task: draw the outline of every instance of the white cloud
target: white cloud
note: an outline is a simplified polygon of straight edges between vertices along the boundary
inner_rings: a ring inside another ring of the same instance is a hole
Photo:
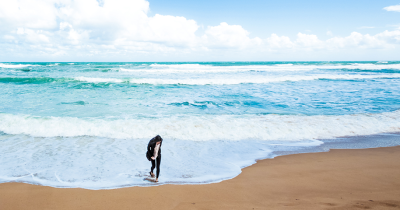
[[[80,1],[68,0],[11,0],[0,2],[0,20],[2,23],[2,33],[6,35],[13,35],[22,31],[25,37],[20,36],[20,42],[30,42],[35,41],[48,42],[51,38],[55,44],[77,44],[82,43],[94,45],[107,43],[108,44],[115,42],[122,45],[122,40],[129,42],[150,42],[168,45],[179,45],[191,43],[195,40],[195,32],[198,28],[197,23],[193,20],[188,20],[184,17],[166,16],[158,14],[152,17],[148,17],[149,3],[145,0],[104,0],[102,4],[95,0],[84,0]]]
[[[318,38],[316,35],[312,35],[306,34],[298,33],[296,42],[298,46],[310,49],[316,49],[323,48],[324,43],[320,40]]]
[[[348,37],[335,37],[327,40],[326,42],[329,48],[359,48],[363,49],[392,48],[396,46],[394,45],[400,44],[400,31],[386,31],[372,36],[368,34],[364,35],[360,33],[356,32],[351,33]]]
[[[17,36],[21,38],[30,43],[49,43],[50,41],[48,37],[47,35],[46,37],[46,32],[44,32],[41,30],[34,30],[30,29],[18,28],[16,32]]]
[[[347,49],[394,49],[400,46],[400,30],[388,31],[372,35],[355,32],[345,37],[334,36],[329,30],[327,35],[332,37],[326,40],[320,40],[317,35],[307,32],[307,34],[300,33],[292,40],[287,36],[280,36],[276,34],[262,38],[251,36],[250,32],[240,25],[233,25],[223,22],[218,25],[204,27],[204,34],[196,36],[199,26],[195,20],[190,20],[184,17],[157,14],[153,16],[148,16],[149,2],[145,0],[106,0],[100,1],[90,0],[8,0],[0,2],[0,40],[1,56],[15,56],[23,58],[27,55],[37,55],[43,58],[51,57],[79,56],[83,58],[102,56],[107,58],[113,56],[117,58],[124,56],[128,58],[138,54],[147,56],[158,55],[201,53],[209,54],[215,52],[236,52],[240,54],[278,52],[343,51]],[[389,11],[397,11],[400,5],[383,8]]]
[[[142,38],[149,41],[153,41],[169,43],[176,45],[188,44],[189,45],[193,43],[196,38],[195,33],[199,27],[194,20],[188,20],[183,17],[166,16],[156,14],[154,17],[149,18],[149,32]]]
[[[334,50],[355,49],[392,49],[400,46],[400,30],[393,31],[386,31],[379,33],[375,35],[363,34],[356,32],[352,32],[349,36],[343,37],[333,37],[324,41],[319,39],[316,35],[299,33],[298,32],[296,40],[292,41],[289,37],[284,36],[280,36],[273,34],[268,38],[264,40],[264,45],[267,49],[274,50],[280,50],[289,49],[294,52],[303,51],[330,51]]]
[[[387,30],[383,32],[376,35],[374,36],[378,39],[384,41],[389,45],[392,45],[389,47],[394,47],[393,43],[394,44],[400,44],[400,30],[391,31],[387,31]]]
[[[389,11],[400,12],[400,5],[392,5],[394,6],[390,6],[383,8],[384,10]]]
[[[377,46],[379,41],[376,38],[369,35],[363,35],[357,32],[352,32],[349,36],[345,37],[335,37],[327,40],[326,42],[330,48],[345,48],[364,47],[373,47]]]
[[[209,26],[206,30],[202,40],[208,47],[213,48],[238,48],[242,49],[248,47],[260,45],[263,41],[259,38],[252,38],[254,39],[249,38],[249,32],[239,25],[230,25],[224,22],[217,26]]]
[[[54,1],[46,1],[24,0],[9,0],[5,1],[0,1],[0,19],[2,23],[2,26],[0,30],[7,30],[20,27],[34,29],[52,29],[57,27],[57,23],[56,16],[57,11],[54,7]]]
[[[295,46],[293,42],[291,41],[289,37],[283,36],[279,36],[275,34],[273,34],[265,40],[265,42],[268,48],[271,49],[289,49],[294,47]]]

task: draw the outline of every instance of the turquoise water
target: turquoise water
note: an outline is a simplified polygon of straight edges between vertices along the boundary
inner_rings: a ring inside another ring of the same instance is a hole
[[[150,164],[144,155],[148,140],[159,133],[164,139],[162,169],[160,183],[209,183],[231,178],[240,173],[241,168],[254,163],[255,159],[272,157],[274,151],[310,148],[323,144],[322,139],[400,132],[400,62],[226,62],[166,63],[0,63],[0,182],[17,181],[60,187],[79,187],[93,189],[114,188],[150,184],[142,179],[148,172]]]

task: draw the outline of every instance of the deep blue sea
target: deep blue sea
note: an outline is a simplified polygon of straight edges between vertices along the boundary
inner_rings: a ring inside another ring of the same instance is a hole
[[[343,138],[373,135],[387,135],[400,132],[400,62],[215,62],[89,63],[0,63],[0,182],[24,182],[56,187],[77,187],[91,189],[105,189],[135,186],[151,186],[155,184],[144,180],[152,166],[145,156],[148,141],[157,134],[163,137],[160,183],[196,184],[217,182],[237,176],[243,167],[253,164],[257,159],[272,158],[279,152],[316,151],[328,142],[337,141],[343,148],[363,140],[355,137],[352,144],[347,142]],[[400,140],[384,140],[377,138],[355,148],[400,145]]]

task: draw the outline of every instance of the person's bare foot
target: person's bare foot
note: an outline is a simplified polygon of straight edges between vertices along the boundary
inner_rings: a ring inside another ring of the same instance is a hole
[[[151,177],[154,178],[155,177],[154,173],[150,172]]]
[[[158,178],[156,178],[155,182],[158,182]]]

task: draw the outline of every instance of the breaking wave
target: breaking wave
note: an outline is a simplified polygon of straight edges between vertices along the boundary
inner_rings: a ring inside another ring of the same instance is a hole
[[[244,140],[248,139],[265,140],[286,140],[291,141],[309,139],[331,138],[345,136],[366,135],[389,132],[400,132],[400,111],[395,111],[378,114],[365,114],[343,115],[336,116],[330,115],[305,116],[299,115],[278,115],[272,114],[260,116],[256,115],[246,115],[236,116],[232,115],[210,116],[182,116],[166,117],[159,119],[146,118],[140,119],[124,119],[116,120],[94,119],[85,119],[66,117],[37,117],[6,114],[0,114],[0,131],[10,134],[22,134],[39,137],[53,137],[60,136],[64,137],[87,136],[92,136],[114,138],[149,139],[153,133],[157,133],[168,139],[174,139],[198,141],[217,140]]]

